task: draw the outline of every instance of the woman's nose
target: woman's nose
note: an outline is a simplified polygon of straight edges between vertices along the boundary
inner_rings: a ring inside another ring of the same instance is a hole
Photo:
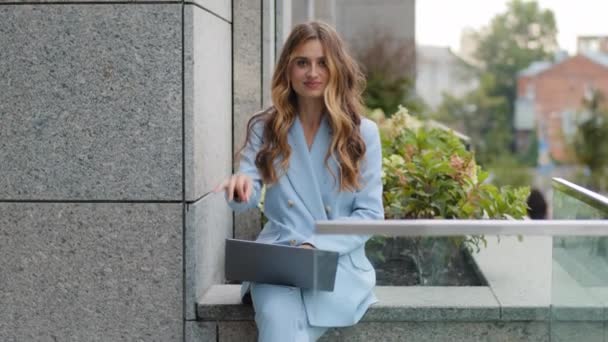
[[[311,68],[309,70],[309,76],[314,77],[316,77],[318,74],[318,67],[317,65],[313,63],[311,66]]]

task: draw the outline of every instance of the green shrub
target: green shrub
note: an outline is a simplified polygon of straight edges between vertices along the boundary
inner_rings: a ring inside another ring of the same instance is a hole
[[[467,150],[462,142],[450,131],[428,127],[423,123],[408,115],[407,110],[403,107],[388,120],[379,120],[383,150],[383,178],[386,219],[430,218],[490,219],[523,218],[526,214],[526,199],[530,191],[527,187],[515,188],[508,186],[498,187],[484,182],[489,174],[475,163],[474,154]]]
[[[485,182],[489,174],[476,164],[473,153],[466,150],[465,146],[452,131],[434,128],[408,114],[406,108],[400,107],[399,111],[386,120],[380,111],[372,111],[369,116],[379,124],[383,150],[383,172],[382,176],[384,188],[383,196],[386,219],[522,219],[526,214],[526,200],[529,194],[529,187],[516,188],[505,186],[500,188]],[[417,266],[421,284],[427,283],[421,276],[429,273],[428,269],[436,269],[437,256],[423,250],[436,247],[438,238],[414,238],[405,244],[411,247],[408,251],[403,251],[401,247],[395,248],[395,245],[404,246],[403,242],[399,242],[394,238],[373,237],[368,244],[367,249],[372,261],[383,262],[385,258],[409,256]],[[459,251],[463,248],[477,251],[487,242],[482,234],[473,236],[451,237],[447,240],[453,245],[452,251]],[[434,272],[430,272],[431,279]]]

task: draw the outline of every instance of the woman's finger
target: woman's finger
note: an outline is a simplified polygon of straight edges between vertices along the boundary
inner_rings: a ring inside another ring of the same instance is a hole
[[[235,176],[232,176],[229,180],[228,185],[226,189],[227,197],[228,195],[228,200],[231,201],[234,199],[234,195],[236,183],[237,180]]]
[[[250,177],[246,176],[245,179],[245,195],[247,202],[248,202],[252,192],[252,181]]]
[[[247,189],[247,176],[243,175],[238,175],[237,188],[237,193],[239,197],[240,200],[243,201],[247,202],[248,201],[247,192],[246,187]]]
[[[222,191],[227,188],[229,178],[224,180],[215,187],[212,191],[215,193],[217,193]]]

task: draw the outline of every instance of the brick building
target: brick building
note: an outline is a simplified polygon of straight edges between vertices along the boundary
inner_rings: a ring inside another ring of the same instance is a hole
[[[598,52],[608,54],[608,36],[604,35],[600,36],[579,36],[577,39],[577,51],[582,52]]]
[[[516,143],[519,151],[525,151],[529,146],[536,133],[539,140],[548,146],[549,154],[552,160],[568,163],[574,159],[568,148],[568,140],[576,131],[576,120],[582,111],[582,103],[585,96],[589,96],[592,90],[598,90],[608,95],[608,55],[599,53],[582,52],[574,56],[558,58],[555,62],[535,62],[526,69],[520,72],[517,82],[517,93],[518,97],[515,104],[515,119]]]

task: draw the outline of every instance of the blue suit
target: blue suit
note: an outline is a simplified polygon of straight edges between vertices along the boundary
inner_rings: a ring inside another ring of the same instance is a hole
[[[381,168],[381,146],[377,125],[368,119],[362,119],[360,130],[366,146],[366,154],[361,166],[360,174],[361,188],[354,192],[339,190],[337,161],[331,158],[327,161],[331,171],[326,167],[325,157],[331,142],[331,133],[329,124],[324,116],[309,152],[301,122],[297,118],[289,131],[288,138],[292,151],[287,172],[279,178],[278,182],[266,188],[264,211],[268,221],[257,240],[262,242],[291,245],[310,243],[318,249],[336,251],[340,254],[334,292],[301,290],[306,315],[310,326],[323,327],[349,326],[357,323],[376,298],[372,291],[375,284],[375,271],[365,255],[365,243],[370,236],[346,235],[319,235],[314,232],[315,220],[360,220],[383,219]],[[253,126],[250,141],[243,152],[239,172],[253,178],[253,193],[247,203],[229,202],[234,211],[241,211],[255,206],[259,203],[262,181],[254,162],[258,151],[262,144],[263,123],[259,122]],[[250,289],[249,284],[243,284],[243,295]]]

